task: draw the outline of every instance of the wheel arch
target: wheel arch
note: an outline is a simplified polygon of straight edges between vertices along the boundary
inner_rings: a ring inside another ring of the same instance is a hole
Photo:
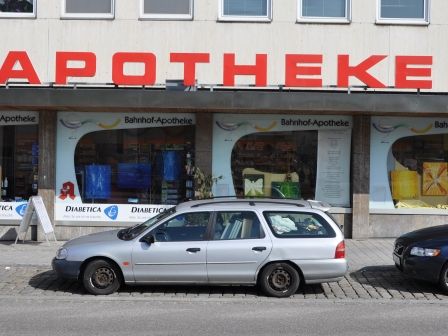
[[[85,269],[90,262],[96,260],[103,260],[109,262],[115,266],[119,273],[118,275],[120,279],[121,284],[124,284],[124,277],[123,272],[121,268],[117,262],[111,258],[103,256],[92,256],[94,257],[90,257],[82,262],[78,276],[78,281],[82,281]]]
[[[278,263],[285,263],[289,265],[295,269],[298,273],[300,278],[300,283],[299,288],[303,286],[305,283],[305,279],[302,271],[299,266],[295,263],[289,260],[274,260],[276,261],[271,261],[265,264],[258,270],[256,278],[256,282],[258,285],[260,276],[261,275],[264,269],[270,265]]]

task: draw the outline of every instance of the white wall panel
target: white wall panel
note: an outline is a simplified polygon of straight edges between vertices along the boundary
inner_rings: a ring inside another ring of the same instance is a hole
[[[116,0],[115,20],[60,20],[60,0],[38,0],[37,19],[0,19],[0,29],[2,33],[2,42],[0,46],[0,66],[8,51],[17,50],[27,51],[42,82],[54,82],[55,51],[91,51],[97,54],[97,75],[90,79],[81,78],[73,80],[83,82],[102,83],[111,82],[111,61],[113,53],[121,51],[152,52],[157,55],[157,82],[163,84],[165,80],[182,78],[182,64],[169,64],[169,52],[210,52],[210,64],[197,65],[197,77],[200,83],[207,84],[222,83],[223,72],[222,65],[223,53],[236,52],[238,63],[254,64],[256,52],[268,54],[268,84],[273,85],[284,84],[284,53],[308,53],[324,55],[323,74],[324,85],[336,85],[337,54],[350,54],[353,65],[374,54],[390,55],[370,72],[388,85],[394,85],[394,63],[396,55],[430,55],[434,56],[433,75],[433,91],[448,91],[448,49],[444,40],[448,33],[448,2],[444,0],[431,0],[431,22],[429,26],[392,26],[375,24],[376,0],[352,0],[352,24],[296,24],[297,0],[275,0],[273,7],[273,21],[269,23],[230,23],[218,22],[218,0],[203,0],[194,2],[194,21],[143,21],[138,19],[138,1]],[[254,84],[253,77],[238,78],[237,84]],[[352,84],[363,84],[353,79]]]

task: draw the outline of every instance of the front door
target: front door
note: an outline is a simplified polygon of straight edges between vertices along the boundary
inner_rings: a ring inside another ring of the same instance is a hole
[[[134,275],[136,282],[191,283],[207,283],[206,256],[207,241],[204,240],[209,222],[210,213],[206,212],[194,212],[179,215],[169,220],[155,228],[146,235],[153,235],[155,242],[149,245],[145,242],[137,241],[134,246],[132,259]]]

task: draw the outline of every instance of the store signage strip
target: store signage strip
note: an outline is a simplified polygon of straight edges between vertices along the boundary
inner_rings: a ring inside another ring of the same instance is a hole
[[[337,68],[337,77],[334,81],[339,88],[346,88],[350,86],[350,78],[356,78],[370,88],[382,88],[393,87],[399,89],[431,89],[433,85],[432,76],[433,57],[428,55],[423,56],[407,55],[396,55],[393,61],[395,68],[395,77],[393,83],[384,83],[369,72],[393,56],[384,55],[371,55],[360,61],[355,62],[350,59],[350,55],[341,54],[336,56]],[[150,52],[117,52],[112,57],[111,71],[112,75],[111,82],[116,85],[128,85],[151,86],[156,84],[157,56]],[[325,62],[322,54],[285,54],[284,82],[280,84],[289,87],[309,87],[320,88],[326,85],[334,85],[334,83],[323,83],[322,74]],[[66,85],[71,77],[84,78],[94,78],[97,71],[97,55],[93,52],[67,52],[57,51],[55,57],[55,84],[60,85]],[[224,53],[222,57],[223,67],[223,73],[222,86],[234,86],[236,76],[252,76],[256,87],[268,87],[268,80],[269,54],[254,54],[255,62],[251,64],[236,64],[236,53]],[[0,85],[17,80],[26,81],[30,84],[37,85],[41,84],[41,80],[27,52],[23,51],[9,51],[0,68]],[[195,85],[196,81],[201,82],[196,73],[196,67],[205,66],[210,63],[210,53],[170,53],[170,63],[183,63],[183,81],[186,86]],[[125,68],[130,64],[139,64],[143,66],[143,74],[125,74]],[[84,67],[71,67],[70,64],[77,62],[84,63]],[[21,70],[16,70],[16,64],[20,64]]]

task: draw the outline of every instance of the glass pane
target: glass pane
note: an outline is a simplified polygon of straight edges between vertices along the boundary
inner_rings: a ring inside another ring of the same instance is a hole
[[[112,7],[112,0],[66,0],[66,13],[73,14],[90,14],[94,13],[101,14],[109,14],[113,12]]]
[[[264,237],[264,234],[261,229],[259,220],[256,214],[252,212],[218,212],[214,230],[214,239],[217,240],[249,239],[256,239]]]
[[[306,237],[312,238],[315,237],[334,237],[335,233],[329,224],[319,215],[310,213],[290,212],[265,212],[264,215],[274,235],[281,238]]]
[[[293,131],[291,132],[267,132],[251,134],[240,138],[236,143],[232,151],[231,161],[232,173],[235,189],[235,194],[241,197],[264,197],[298,199],[315,199],[317,165],[318,131]]]
[[[223,0],[224,4],[223,8],[224,10],[224,15],[235,16],[268,16],[268,0]]]
[[[424,11],[425,5],[425,0],[381,0],[381,18],[415,18],[424,19],[425,17]]]
[[[302,0],[302,16],[307,17],[342,17],[342,18],[346,17],[346,0]]]
[[[39,145],[38,147],[38,127],[35,125],[22,125],[18,126],[0,126],[0,143],[3,143],[0,147],[1,189],[0,200],[7,201],[20,201],[28,199],[31,195],[37,195]]]
[[[144,0],[144,14],[182,14],[187,15],[191,13],[190,4],[192,0]]]
[[[390,188],[395,207],[400,208],[412,208],[416,207],[433,208],[445,208],[448,203],[448,175],[447,171],[448,163],[448,134],[437,134],[435,135],[426,135],[406,137],[398,140],[392,145],[391,154],[388,164],[388,168],[390,176]]]
[[[200,212],[196,213],[192,213],[182,214],[177,216],[166,223],[158,227],[155,231],[155,236],[157,241],[196,241],[203,240],[209,221],[210,213],[206,212]]]
[[[194,145],[194,126],[175,126],[171,127],[124,129],[98,131],[86,134],[78,142],[75,153],[75,171],[82,201],[88,203],[151,204],[176,204],[185,198],[190,190],[186,186],[188,181],[192,181],[186,171],[187,157],[191,157],[192,149]]]
[[[33,11],[34,5],[34,1],[32,0],[0,0],[0,12],[19,13],[32,13]]]

